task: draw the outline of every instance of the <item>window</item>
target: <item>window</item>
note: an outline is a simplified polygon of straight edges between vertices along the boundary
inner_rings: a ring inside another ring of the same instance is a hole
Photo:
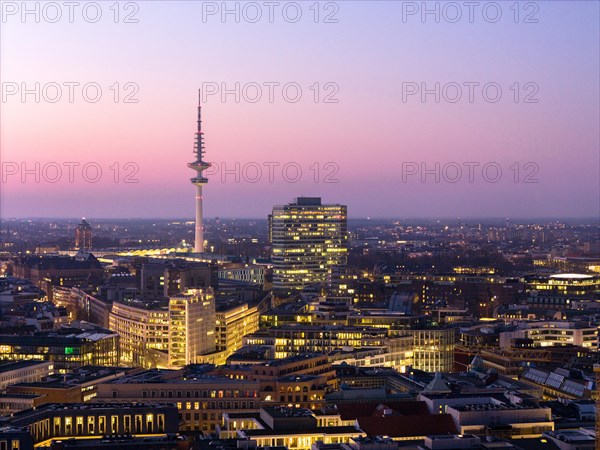
[[[112,434],[116,434],[119,432],[118,428],[118,424],[119,420],[118,416],[113,415],[112,417],[111,415],[111,432]]]
[[[154,419],[153,414],[147,414],[146,417],[146,422],[147,428],[146,432],[149,433],[153,433],[154,431],[154,426],[153,428],[154,423]]]
[[[95,434],[95,417],[91,416],[88,416],[87,421],[87,433],[92,435]]]
[[[72,417],[65,417],[65,434],[68,436],[72,434],[72,425],[73,425],[72,421]]]
[[[124,430],[122,430],[126,433],[131,433],[131,416],[127,415],[128,416],[124,416],[123,421],[124,419]]]

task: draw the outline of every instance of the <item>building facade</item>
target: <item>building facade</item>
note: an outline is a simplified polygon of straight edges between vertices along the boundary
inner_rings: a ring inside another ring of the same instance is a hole
[[[119,362],[119,335],[108,330],[98,329],[89,331],[78,329],[64,329],[64,330],[48,332],[40,332],[30,335],[0,335],[0,360],[29,360],[52,361],[55,372],[64,373],[86,365],[101,366],[117,366]]]
[[[309,285],[323,285],[327,284],[332,267],[345,266],[347,261],[347,206],[337,204],[322,204],[320,198],[300,197],[295,202],[273,208],[269,234],[272,238],[273,286],[274,290],[287,291],[299,290]]]
[[[8,362],[0,362],[0,392],[5,391],[8,386],[19,383],[37,382],[54,373],[54,366],[52,362],[48,361],[18,361],[14,362],[10,361]]]
[[[139,301],[114,302],[109,317],[109,328],[120,335],[121,363],[141,367],[156,367],[158,362],[155,356],[161,352],[167,353],[169,346],[169,311],[167,306],[156,303],[146,303]]]
[[[195,363],[199,355],[211,353],[216,351],[216,309],[214,293],[212,288],[204,289],[189,289],[185,295],[178,295],[170,298],[169,303],[169,367],[181,367],[185,365]]]

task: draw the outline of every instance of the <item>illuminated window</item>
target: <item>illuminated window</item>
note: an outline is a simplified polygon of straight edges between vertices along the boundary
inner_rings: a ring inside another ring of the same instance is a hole
[[[87,433],[93,435],[95,432],[95,417],[91,416],[88,416],[87,423]]]

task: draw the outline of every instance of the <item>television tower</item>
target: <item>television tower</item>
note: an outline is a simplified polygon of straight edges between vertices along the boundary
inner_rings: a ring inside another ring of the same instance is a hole
[[[194,152],[196,155],[196,160],[188,164],[188,167],[196,171],[196,176],[190,179],[191,183],[196,187],[196,193],[195,200],[196,204],[195,223],[195,236],[194,251],[201,254],[204,250],[204,236],[203,219],[202,204],[203,200],[202,191],[203,185],[207,183],[208,179],[203,176],[203,171],[210,167],[210,163],[203,161],[204,151],[204,146],[203,133],[201,129],[201,113],[200,90],[199,92],[197,129],[195,136]]]

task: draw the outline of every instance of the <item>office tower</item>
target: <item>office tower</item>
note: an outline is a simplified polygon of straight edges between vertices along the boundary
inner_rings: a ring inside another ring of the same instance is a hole
[[[195,201],[196,205],[195,218],[195,238],[194,251],[200,253],[204,251],[204,232],[203,223],[202,200],[203,202],[202,191],[203,185],[207,183],[208,179],[203,176],[203,171],[210,167],[210,163],[203,161],[204,149],[203,133],[201,129],[201,106],[199,97],[198,109],[197,128],[195,136],[195,141],[194,152],[196,155],[196,160],[188,164],[188,167],[196,171],[196,176],[190,179],[191,183],[196,187],[196,194]]]
[[[321,203],[321,197],[299,197],[292,203],[273,207],[270,233],[272,237],[273,289],[281,291],[288,291],[301,289],[309,285],[326,285],[332,267],[345,266],[347,259],[347,209],[345,205],[333,204],[327,205]]]
[[[187,364],[195,364],[198,356],[216,351],[216,337],[215,333],[216,321],[216,309],[214,293],[211,287],[207,289],[190,289],[183,295],[172,296],[169,300],[169,367],[181,367]]]
[[[79,250],[82,249],[92,249],[92,229],[88,222],[83,218],[80,224],[78,224],[75,230],[75,249]]]

